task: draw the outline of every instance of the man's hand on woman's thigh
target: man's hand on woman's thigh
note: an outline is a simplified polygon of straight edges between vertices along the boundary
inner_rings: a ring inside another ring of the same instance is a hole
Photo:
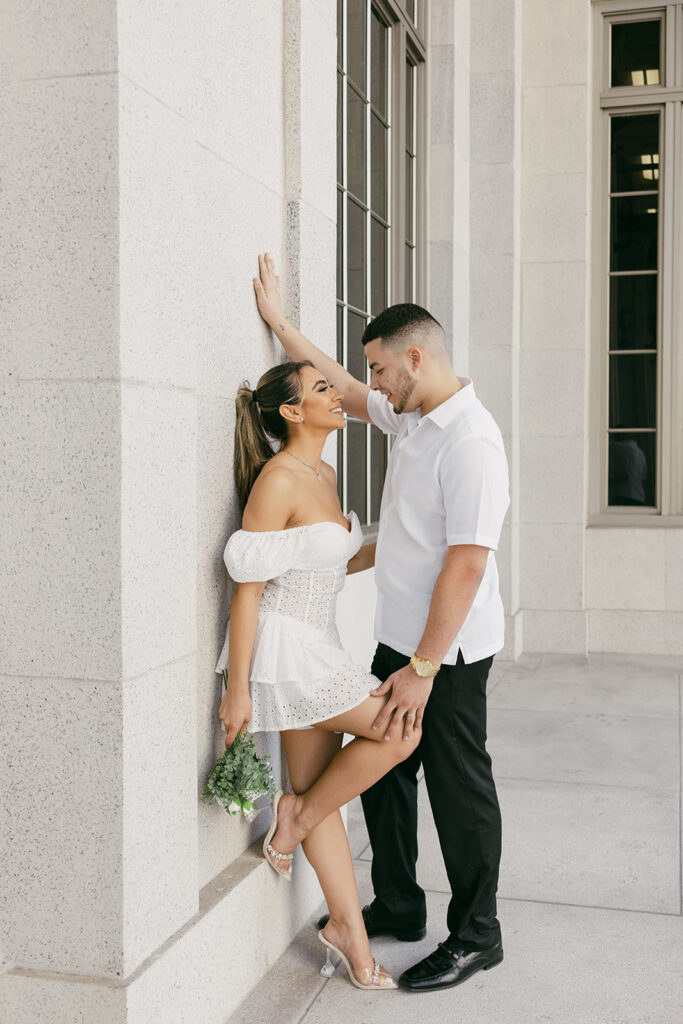
[[[389,723],[384,738],[389,739],[396,730],[403,729],[403,739],[409,739],[414,729],[421,729],[424,710],[432,690],[433,678],[418,678],[410,664],[391,674],[379,687],[372,691],[374,695],[390,694],[387,702],[377,716],[373,724],[373,729],[382,729]]]

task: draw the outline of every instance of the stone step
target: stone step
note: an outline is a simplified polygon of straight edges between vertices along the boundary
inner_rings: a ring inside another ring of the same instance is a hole
[[[300,849],[294,857],[292,884],[281,881],[262,859],[260,839],[200,890],[199,912],[147,958],[127,979],[59,974],[8,967],[0,975],[0,1024],[97,1024],[147,1024],[154,1019],[172,1024],[224,1024],[256,984],[262,980],[290,943],[292,937],[322,903],[318,881]]]

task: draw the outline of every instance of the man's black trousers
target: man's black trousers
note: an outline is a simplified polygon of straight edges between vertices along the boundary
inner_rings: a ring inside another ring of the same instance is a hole
[[[416,881],[417,841],[417,777],[421,764],[451,889],[447,920],[450,941],[468,952],[487,948],[500,941],[500,928],[496,915],[496,896],[501,847],[501,816],[486,743],[486,684],[493,657],[466,665],[460,652],[456,665],[443,665],[436,677],[424,715],[422,740],[412,755],[361,795],[373,853],[372,878],[378,917],[387,917],[405,929],[423,927],[426,919],[425,893]],[[380,643],[371,668],[381,682],[410,661],[407,657]]]

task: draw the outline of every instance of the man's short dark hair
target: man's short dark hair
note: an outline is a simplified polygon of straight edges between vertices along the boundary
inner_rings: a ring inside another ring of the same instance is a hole
[[[425,327],[436,327],[442,330],[441,325],[427,310],[420,306],[412,303],[399,303],[389,307],[382,312],[367,325],[361,339],[364,346],[371,341],[381,337],[384,344],[389,345],[401,341],[408,332]]]

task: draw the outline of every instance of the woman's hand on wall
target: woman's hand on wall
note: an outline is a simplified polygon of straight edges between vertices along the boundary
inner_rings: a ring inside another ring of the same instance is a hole
[[[275,330],[281,324],[285,323],[282,308],[280,292],[280,279],[275,270],[275,265],[268,253],[258,255],[259,271],[259,277],[253,279],[253,283],[259,311],[263,319]]]

